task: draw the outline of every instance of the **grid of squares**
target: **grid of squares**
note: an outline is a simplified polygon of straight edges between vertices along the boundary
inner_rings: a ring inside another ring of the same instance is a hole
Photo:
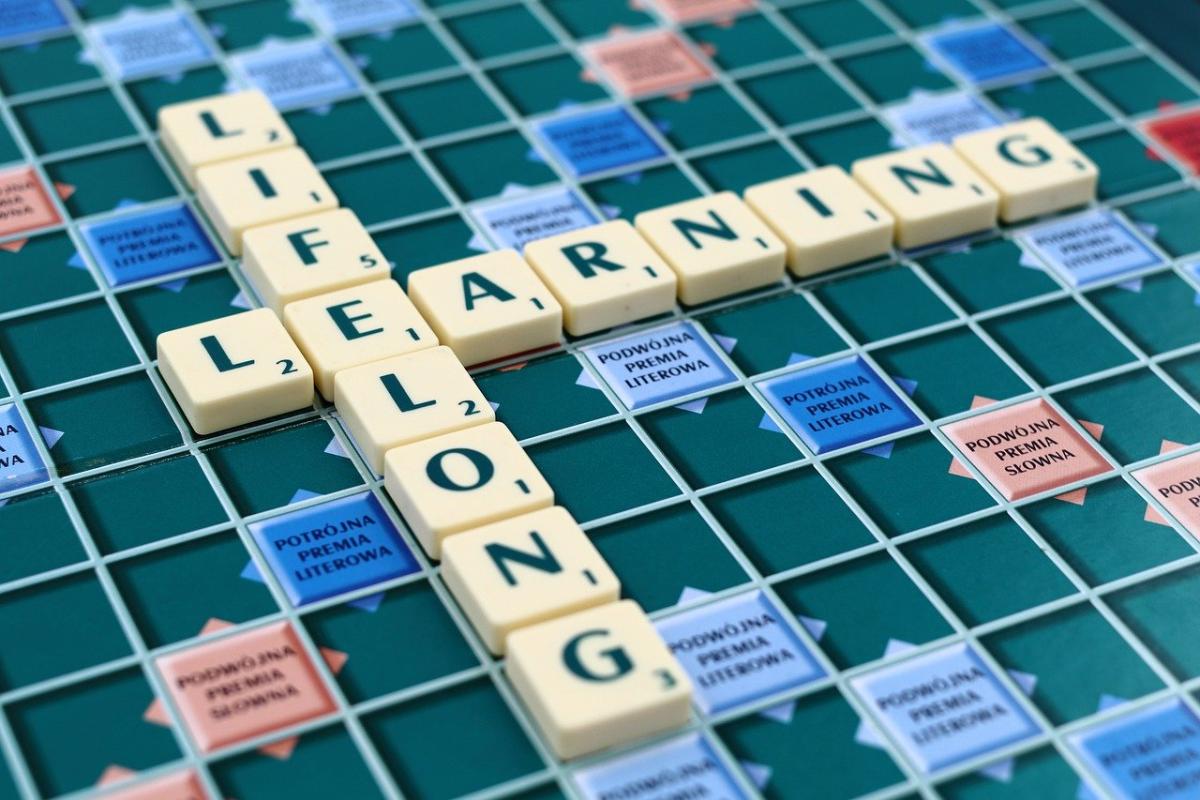
[[[1196,710],[1190,655],[1156,629],[1141,587],[1171,586],[1187,599],[1195,542],[1169,528],[1139,553],[1105,554],[1076,537],[1084,514],[1094,522],[1143,510],[1147,497],[1128,473],[1161,457],[1139,436],[1147,420],[1110,418],[1099,445],[1120,467],[1087,484],[1089,501],[1078,507],[1048,497],[1012,505],[987,488],[944,473],[951,451],[938,426],[971,415],[963,383],[994,399],[1045,397],[1075,420],[1160,407],[1151,429],[1197,414],[1197,344],[1178,322],[1197,286],[1183,266],[1200,247],[1178,216],[1198,187],[1168,155],[1149,163],[1139,122],[1156,115],[1158,99],[1188,104],[1197,86],[1105,12],[1055,0],[1007,10],[985,3],[785,2],[763,5],[731,26],[695,25],[681,31],[716,74],[687,99],[652,97],[631,106],[666,155],[645,164],[575,181],[540,151],[531,121],[554,114],[562,100],[604,106],[613,96],[603,85],[579,81],[577,47],[617,25],[671,27],[667,20],[617,4],[469,2],[434,4],[390,35],[407,38],[406,63],[387,63],[370,34],[329,42],[360,89],[327,109],[294,111],[287,118],[344,201],[364,218],[404,278],[411,270],[469,253],[482,236],[470,204],[493,199],[511,181],[572,187],[594,214],[621,213],[886,149],[885,105],[903,98],[889,76],[933,91],[967,85],[926,66],[918,33],[952,15],[1010,19],[1061,58],[1031,80],[985,86],[982,99],[994,109],[1045,114],[1102,166],[1102,193],[1135,221],[1152,224],[1163,266],[1144,271],[1140,293],[1112,283],[1080,293],[1042,271],[1020,268],[1010,235],[899,263],[877,264],[694,311],[715,348],[730,337],[736,385],[711,392],[702,416],[664,406],[626,413],[571,342],[566,353],[479,377],[481,385],[636,596],[658,617],[757,587],[796,615],[831,617],[825,597],[845,598],[854,586],[895,586],[920,608],[905,628],[920,649],[971,641],[1014,693],[1002,665],[1020,670],[1040,659],[1036,631],[1051,623],[1108,638],[1128,673],[1145,676],[1126,699],[1141,704],[1175,694]],[[291,618],[310,652],[361,637],[344,603],[374,595],[378,588],[293,610],[246,533],[249,522],[367,489],[384,495],[327,408],[203,440],[192,436],[151,365],[156,332],[239,309],[250,294],[234,262],[206,266],[112,289],[85,247],[79,224],[126,214],[127,200],[154,206],[189,198],[154,143],[151,116],[158,104],[217,91],[229,77],[223,61],[176,79],[115,82],[80,63],[75,33],[39,44],[0,51],[4,161],[33,164],[47,186],[70,185],[54,202],[66,224],[12,244],[15,279],[0,317],[0,370],[7,402],[63,439],[36,444],[55,474],[50,486],[5,495],[1,511],[20,529],[39,525],[50,544],[13,557],[0,585],[0,619],[75,608],[95,646],[66,648],[44,632],[19,630],[48,664],[12,656],[2,666],[0,739],[15,786],[33,796],[84,788],[97,777],[60,769],[43,733],[58,708],[86,708],[85,690],[137,698],[159,684],[149,658],[186,645],[209,615],[247,624]],[[394,626],[420,617],[427,629],[396,634],[443,643],[438,657],[385,677],[368,669],[336,677],[315,657],[336,695],[339,719],[298,726],[317,757],[361,758],[363,784],[387,796],[573,789],[569,771],[549,757],[427,562],[419,573],[391,582],[383,606]],[[794,370],[792,352],[817,360],[862,355],[898,393],[914,379],[920,427],[846,453],[812,456],[792,434],[763,431],[765,445],[717,459],[702,444],[765,414],[786,430],[753,383]],[[789,623],[831,676],[730,712],[698,718],[744,792],[755,792],[739,762],[759,757],[756,712],[797,696],[812,720],[865,713],[847,681],[880,663],[877,630],[819,640],[795,620]],[[472,785],[444,787],[402,742],[411,725],[438,718],[453,703],[491,716],[520,743],[503,758],[517,773],[478,771]],[[918,790],[953,795],[975,770],[997,757],[1064,760],[1086,775],[1063,737],[1105,715],[1062,693],[1028,708],[1047,733],[959,766],[933,786],[899,755],[869,770],[882,797]],[[210,36],[215,53],[253,47],[268,37],[319,37],[276,0],[173,4]],[[255,740],[210,763],[196,755],[177,725],[137,744],[147,768],[183,762],[196,766],[209,790],[251,779]],[[945,568],[948,560],[981,557],[972,532],[1012,528],[1010,551],[986,554],[1043,577],[1021,597]],[[751,506],[773,502],[797,517],[825,515],[841,541],[756,542]],[[907,508],[886,490],[901,470],[938,462],[946,500],[935,508]],[[584,452],[619,459],[643,480],[599,494],[572,467]],[[195,608],[175,608],[184,559],[225,581]],[[686,540],[694,550],[673,576],[638,574],[651,535],[664,553]],[[471,174],[477,151],[516,154],[526,175]],[[434,92],[459,92],[468,117],[430,116],[424,99]],[[147,489],[167,487],[155,531],[137,521]],[[1047,332],[1088,343],[1046,355]],[[699,583],[713,596],[676,605],[679,588]],[[266,583],[227,579],[255,560]],[[79,11],[90,20],[116,11],[115,3],[92,2]],[[715,131],[687,116],[716,111],[727,128]],[[970,372],[915,375],[940,359]],[[85,344],[48,334],[82,327],[93,333]],[[255,467],[267,459],[290,467],[266,480]],[[504,26],[506,52],[488,51],[494,25]],[[139,194],[101,179],[115,173],[132,176]],[[380,179],[406,190],[373,201]],[[51,281],[29,265],[64,264]],[[110,124],[65,126],[82,113]],[[1007,269],[1003,298],[988,270]],[[893,441],[890,459],[864,452]],[[797,93],[818,98],[811,106],[786,101]],[[882,315],[871,297],[897,299]],[[577,385],[582,371],[601,389]]]

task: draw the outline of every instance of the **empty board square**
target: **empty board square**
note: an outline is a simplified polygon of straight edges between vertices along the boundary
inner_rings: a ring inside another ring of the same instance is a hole
[[[111,570],[114,582],[147,646],[153,648],[198,636],[212,618],[232,623],[242,623],[277,612],[278,608],[261,578],[246,571],[251,558],[235,532],[228,532],[198,539],[113,564]],[[194,580],[196,575],[205,575],[202,583]],[[189,591],[180,591],[180,586],[190,586]]]
[[[983,637],[981,643],[1004,668],[1030,676],[1024,681],[1033,685],[1031,699],[1053,724],[1061,724],[1092,714],[1118,701],[1131,700],[1162,687],[1160,680],[1123,637],[1089,604],[1081,603]]]
[[[1194,111],[1176,114],[1169,111],[1167,114],[1151,121],[1145,125],[1145,131],[1171,155],[1195,173],[1200,173],[1200,141],[1197,137],[1197,132],[1200,127],[1200,113]]]
[[[555,490],[557,501],[582,523],[677,495],[680,491],[632,430],[622,421],[534,444],[527,448],[528,454]],[[597,469],[581,472],[577,466],[582,463],[594,464]],[[597,472],[605,475],[603,480],[597,480]]]
[[[382,98],[415,138],[420,139],[462,131],[505,121],[504,114],[469,75],[461,75],[430,83],[419,84],[385,93]]]
[[[22,47],[13,47],[0,50],[0,87],[10,96],[95,78],[98,73],[96,65],[81,58],[82,48],[77,38],[73,34],[33,43]]]
[[[1054,55],[1062,59],[1073,59],[1130,46],[1129,40],[1104,21],[1092,10],[1085,8],[1071,8],[1059,12],[1042,15],[1022,20],[1020,25]]]
[[[386,221],[440,209],[448,205],[445,196],[411,155],[402,155],[350,165],[330,170],[325,176],[344,207],[354,209],[361,222],[367,226]],[[380,186],[405,186],[405,192],[380,192]]]
[[[703,503],[737,546],[750,560],[761,574],[769,575],[815,562],[872,544],[877,540],[816,469],[806,468],[782,473],[704,496]],[[804,523],[780,525],[778,520],[791,518],[797,508],[804,508]]]
[[[480,138],[439,146],[428,151],[428,156],[456,193],[465,201],[474,201],[501,194],[512,183],[522,187],[531,187],[554,181],[555,175],[523,136],[518,131],[506,131]]]
[[[1164,368],[1168,375],[1194,397],[1200,397],[1200,354],[1194,354],[1175,359],[1164,363]]]
[[[676,505],[643,515],[589,530],[589,538],[620,580],[623,596],[633,599],[648,612],[670,607],[704,593],[721,591],[744,583],[749,579],[733,556],[699,514],[689,504]],[[673,553],[670,559],[661,558],[662,553]]]
[[[1004,798],[1039,797],[1074,797],[1081,787],[1080,778],[1057,751],[1050,745],[1028,750],[1015,757],[1001,758],[978,771],[965,774],[937,785],[939,795],[950,800],[969,800],[980,796]],[[1000,783],[995,776],[1003,774],[1005,779]]]
[[[1007,516],[1000,514],[919,539],[901,548],[902,552],[963,622],[972,627],[1014,614],[1074,593],[1072,585],[1029,535]]]
[[[1161,524],[1148,517],[1146,501],[1129,485],[1119,478],[1088,485],[1086,493],[1069,501],[1054,497],[1023,506],[1019,513],[1034,529],[1085,582],[1094,586],[1110,582],[1190,555],[1193,551],[1185,540],[1170,526]]]
[[[768,418],[763,408],[746,391],[735,389],[672,407],[664,408],[639,417],[639,422],[689,484],[697,488],[720,483],[800,459],[803,455]],[[731,441],[739,442],[737,448],[729,448]]]
[[[237,510],[243,515],[254,514],[360,484],[362,479],[341,443],[324,420],[314,420],[222,443],[205,451],[217,476],[225,486]],[[270,471],[262,469],[263,464],[272,464]]]
[[[6,241],[0,249],[0,268],[5,280],[5,290],[0,296],[0,312],[7,312],[96,290],[96,284],[70,238],[65,232],[56,232],[30,238]]]
[[[149,202],[174,195],[175,191],[159,163],[144,144],[127,147],[55,162],[46,166],[47,173],[54,182],[67,209],[75,217],[86,216],[133,204]]]
[[[4,594],[0,600],[0,634],[10,641],[21,641],[21,647],[7,648],[0,656],[0,685],[9,690],[57,677],[128,655],[131,649],[111,604],[95,574],[90,570]]]
[[[408,25],[393,29],[368,33],[341,40],[341,44],[367,79],[373,83],[395,78],[407,77],[452,66],[457,62],[446,47],[426,25]]]
[[[381,113],[367,99],[359,97],[314,109],[295,110],[284,115],[285,121],[291,129],[299,146],[317,163],[368,153],[375,150],[396,146],[401,140],[385,121]]]
[[[757,386],[774,409],[814,453],[821,453],[855,445],[918,425],[920,420],[905,402],[884,382],[876,371],[861,357],[852,357],[809,367],[761,382]]]
[[[284,39],[308,35],[311,29],[303,20],[288,14],[289,7],[285,0],[251,0],[247,2],[204,10],[200,16],[209,28],[216,26],[218,34],[215,38],[226,51],[250,47],[260,44],[269,37]]]
[[[85,558],[79,538],[62,502],[52,490],[14,496],[0,506],[0,584],[79,562]]]
[[[56,796],[68,792],[93,789],[110,765],[119,764],[134,770],[148,769],[180,758],[181,753],[170,728],[148,722],[142,717],[155,696],[141,668],[134,667],[106,674],[85,682],[77,683],[13,703],[6,711],[37,789],[46,795]],[[78,724],[80,719],[93,720],[94,736],[78,737]]]
[[[371,491],[296,510],[284,515],[252,523],[248,527],[260,551],[294,606],[298,606],[409,574],[419,569],[419,565],[377,497]]]
[[[30,36],[41,35],[67,27],[68,23],[58,6],[51,0],[19,0],[13,3],[11,10],[0,21],[0,42],[6,42],[11,39],[22,39]]]
[[[910,27],[919,28],[955,20],[965,19],[978,14],[979,10],[968,0],[885,0],[885,5],[902,21]]]
[[[219,262],[221,257],[215,245],[188,205],[182,203],[79,226],[94,259],[111,287],[154,278],[176,272],[205,266]]]
[[[969,313],[977,313],[1056,291],[1060,288],[1040,266],[1031,266],[1018,245],[1008,239],[994,239],[974,244],[965,248],[928,255],[919,260],[921,265],[951,297],[958,304]]]
[[[478,666],[478,661],[442,601],[427,581],[417,581],[351,602],[321,609],[306,616],[303,621],[318,646],[332,648],[348,657],[335,678],[350,702],[360,702],[412,687]],[[400,640],[425,643],[402,660],[395,657],[395,643]]]
[[[804,295],[789,293],[757,302],[746,303],[703,317],[703,323],[714,339],[741,370],[748,374],[757,374],[831,354],[846,349],[847,345],[821,316]]]
[[[862,742],[858,734],[863,723],[855,710],[836,689],[826,689],[785,704],[791,716],[784,722],[762,714],[751,714],[717,726],[717,733],[741,767],[767,797],[780,798],[803,796],[849,798],[879,790],[902,780],[902,774],[886,751]],[[839,769],[828,769],[831,764],[839,764]]]
[[[67,475],[167,449],[181,444],[181,435],[156,390],[145,373],[137,372],[37,397],[28,401],[27,406],[34,422],[45,432],[52,430],[57,437],[50,451],[61,475]]]
[[[1193,223],[1200,210],[1200,191],[1186,190],[1138,202],[1125,207],[1124,211],[1140,230],[1155,240],[1157,244],[1173,256],[1182,256],[1200,251],[1200,235]]]
[[[955,315],[912,270],[901,265],[862,272],[821,284],[814,289],[814,294],[842,323],[859,342],[876,341],[951,320]]]
[[[553,36],[529,9],[520,5],[512,5],[448,18],[443,23],[472,58],[481,60],[554,44]]]
[[[488,71],[488,77],[520,114],[528,116],[550,112],[606,98],[608,94],[600,84],[585,80],[583,65],[569,52],[543,58],[499,67]]]
[[[570,354],[559,354],[513,365],[476,376],[475,381],[494,408],[497,420],[507,425],[518,439],[525,439],[616,414],[615,410],[584,365]]]
[[[475,233],[458,214],[450,214],[374,233],[373,238],[392,266],[392,278],[406,288],[408,276],[417,269],[457,260],[477,254],[478,243]]]
[[[105,88],[25,104],[14,107],[14,113],[36,153],[43,155],[102,143],[111,140],[136,135],[136,130],[111,92]],[[87,125],[77,124],[82,120],[89,120]]]
[[[599,207],[602,214],[609,219],[621,218],[631,220],[640,212],[696,197],[702,194],[680,168],[673,165],[655,167],[634,173],[597,180],[584,185],[584,190]]]
[[[666,140],[678,150],[719,143],[755,133],[761,130],[761,126],[737,100],[723,86],[713,85],[698,88],[684,95],[668,95],[645,100],[637,104],[641,112]]]
[[[766,16],[759,14],[746,14],[722,18],[718,9],[716,14],[710,13],[708,17],[719,17],[716,21],[689,27],[686,33],[716,65],[728,71],[749,67],[775,60],[800,55],[801,49],[791,40]],[[744,0],[724,0],[726,5],[752,5]]]
[[[1182,681],[1200,674],[1200,650],[1194,637],[1189,636],[1185,621],[1200,594],[1200,577],[1194,567],[1167,574],[1109,595],[1107,601],[1116,614],[1169,670]]]
[[[1074,143],[1098,168],[1100,173],[1097,194],[1100,199],[1109,199],[1153,187],[1180,180],[1180,174],[1170,163],[1159,157],[1153,147],[1147,147],[1144,142],[1123,130],[1091,135],[1078,139]]]
[[[1053,385],[1129,362],[1134,356],[1079,304],[1069,298],[1055,301],[983,321],[982,327],[1033,379],[1043,386]]]
[[[924,43],[952,69],[965,79],[974,83],[1005,78],[1046,67],[1046,62],[1010,28],[995,22],[969,26],[950,26],[944,30],[924,36]]]
[[[905,99],[917,90],[933,91],[950,88],[952,84],[942,73],[909,44],[901,44],[888,48],[846,57],[835,62],[844,71],[877,103],[885,103]]]
[[[986,93],[993,103],[1012,118],[1037,117],[1044,119],[1057,130],[1066,131],[1106,121],[1107,116],[1091,99],[1062,77],[1051,76],[1010,86],[994,88]]]
[[[20,390],[39,389],[135,365],[138,360],[108,305],[101,300],[93,300],[9,320],[0,324],[0,350]]]
[[[663,151],[650,135],[624,106],[612,106],[547,118],[536,123],[535,129],[542,140],[569,173],[580,176],[622,168],[663,156]]]
[[[952,456],[941,443],[931,435],[920,434],[889,442],[890,449],[874,448],[842,456],[827,462],[831,473],[888,536],[892,536],[916,530],[978,511],[993,504],[983,488],[974,480],[951,472]],[[926,502],[931,495],[939,498],[937,503]]]
[[[250,304],[227,270],[214,270],[126,291],[117,295],[117,301],[144,350],[150,354],[156,353],[156,339],[161,333],[241,312]]]
[[[282,792],[292,798],[344,796],[366,800],[383,797],[378,784],[364,760],[359,746],[340,724],[304,733],[285,759],[266,757],[256,749],[213,763],[210,768],[217,784],[228,797],[265,797]]]
[[[892,33],[891,28],[861,0],[825,0],[821,2],[804,4],[782,10],[782,15],[810,40],[819,47],[825,49],[877,37],[887,36]]]
[[[854,161],[883,152],[891,147],[893,133],[874,117],[863,119],[797,134],[792,139],[818,166],[835,165],[848,170]]]
[[[1080,75],[1123,113],[1131,115],[1158,109],[1166,105],[1181,103],[1194,100],[1197,96],[1194,90],[1159,63],[1144,56],[1132,59],[1093,67],[1079,71]]]
[[[774,142],[767,142],[695,158],[690,163],[714,192],[718,191],[743,192],[752,185],[801,171],[801,164],[785,147]]]
[[[108,554],[227,522],[228,518],[215,492],[196,459],[190,455],[144,463],[132,469],[108,473],[96,478],[70,484],[68,490],[100,553]]]
[[[605,33],[611,30],[614,26],[631,28],[646,24],[653,20],[644,9],[632,7],[622,0],[596,0],[586,3],[579,3],[575,0],[545,0],[544,4],[569,34],[577,38],[585,38]]]
[[[543,768],[542,761],[490,680],[481,678],[387,708],[363,717],[362,724],[403,792],[408,796],[418,796],[438,800],[454,797],[528,775]],[[462,764],[471,764],[471,769],[463,769]]]
[[[852,110],[858,107],[852,96],[822,69],[813,63],[743,80],[739,84],[749,97],[760,106],[777,125],[783,126],[806,122]],[[805,103],[794,102],[797,96],[805,97]]]

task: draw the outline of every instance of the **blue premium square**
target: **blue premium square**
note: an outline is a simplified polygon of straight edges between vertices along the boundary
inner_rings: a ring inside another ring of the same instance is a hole
[[[294,605],[301,605],[405,575],[417,570],[419,566],[374,495],[367,492],[314,506],[250,525],[249,529],[264,556]]]
[[[951,67],[965,78],[976,83],[1000,78],[1045,67],[1047,62],[1006,27],[998,24],[991,23],[965,28],[955,28],[931,34],[926,37],[926,43],[933,50]]]
[[[707,739],[700,734],[693,733],[607,760],[576,772],[574,777],[585,800],[610,800],[614,798],[643,798],[649,800],[672,798],[720,798],[728,800],[745,797],[725,768]]]
[[[150,210],[81,227],[90,251],[111,285],[116,286],[219,262],[220,255],[188,206],[181,204]]]
[[[1057,273],[1074,286],[1080,287],[1137,270],[1159,265],[1162,261],[1140,238],[1133,230],[1111,211],[1096,210],[1060,220],[1056,220],[1027,230],[1019,237],[1025,245],[1043,258]]]
[[[843,448],[918,425],[920,421],[904,400],[897,396],[865,361],[857,355],[760,382],[758,386],[768,400],[814,453],[820,453]]]
[[[1103,781],[1104,787],[1113,797],[1132,798],[1180,798],[1195,797],[1200,787],[1200,719],[1178,700],[1172,699],[1102,723],[1072,736],[1070,741],[1082,758]]]
[[[0,41],[45,33],[62,29],[68,26],[67,20],[54,0],[6,0],[0,4]]]
[[[733,382],[735,377],[719,355],[708,345],[692,322],[679,322],[588,347],[583,352],[628,409],[636,409]]]
[[[370,30],[380,30],[394,27],[418,16],[409,0],[307,0],[308,9],[324,32],[333,35],[343,35]]]
[[[581,228],[596,223],[596,218],[572,190],[564,188],[556,188],[551,190],[505,198],[492,204],[474,208],[472,214],[488,232],[493,240],[501,246],[521,250],[531,241]]]
[[[16,489],[46,480],[48,473],[33,441],[31,432],[21,417],[16,406],[12,404],[0,407],[0,493]]]
[[[659,157],[664,153],[642,126],[622,106],[607,108],[544,121],[538,127],[539,134],[563,164],[577,177],[621,167]]]

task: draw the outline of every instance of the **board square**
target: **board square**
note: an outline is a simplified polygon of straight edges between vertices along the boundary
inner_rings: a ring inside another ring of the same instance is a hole
[[[31,166],[0,172],[0,236],[6,236],[34,229],[58,224],[61,219],[39,177]]]
[[[579,176],[620,168],[662,156],[662,150],[625,107],[615,106],[544,120],[537,125],[537,132],[568,170],[574,175]]]
[[[953,27],[944,31],[926,35],[924,43],[965,79],[977,83],[1011,76],[1046,67],[1046,62],[1012,30],[1000,24],[989,23],[968,27]]]
[[[711,71],[691,53],[682,39],[675,33],[668,31],[656,31],[646,33],[622,35],[599,41],[588,46],[585,51],[601,72],[624,94],[633,97],[674,89],[683,90],[710,77]]]
[[[96,261],[112,286],[153,278],[218,262],[222,258],[188,205],[181,203],[101,222],[84,224],[81,229]]]

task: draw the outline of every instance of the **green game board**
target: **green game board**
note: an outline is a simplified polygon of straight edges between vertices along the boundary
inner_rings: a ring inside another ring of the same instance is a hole
[[[703,786],[710,797],[1040,798],[1118,796],[1122,783],[1088,758],[1081,742],[1139,714],[1168,707],[1180,738],[1200,731],[1200,539],[1131,473],[1200,450],[1200,184],[1185,157],[1152,141],[1147,122],[1200,106],[1200,82],[1103,5],[1081,0],[750,0],[733,20],[676,22],[653,0],[381,0],[363,6],[379,18],[347,31],[330,0],[0,0],[0,184],[19,174],[42,185],[52,217],[24,231],[0,226],[0,421],[15,425],[0,447],[46,467],[16,488],[0,485],[0,799],[91,795],[104,776],[153,778],[192,768],[211,798],[669,798],[673,787]],[[1045,117],[1100,166],[1099,202],[1147,254],[1146,264],[1078,285],[1031,250],[1022,226],[760,290],[476,372],[478,384],[621,579],[623,591],[662,625],[747,596],[766,603],[812,673],[721,707],[696,704],[688,730],[571,763],[558,762],[352,442],[331,404],[210,437],[193,433],[164,385],[153,358],[158,333],[259,305],[236,260],[220,250],[159,274],[142,274],[136,257],[119,266],[97,240],[109,225],[191,212],[196,240],[217,241],[154,134],[157,108],[249,83],[262,53],[321,47],[324,86],[281,89],[286,120],[341,200],[369,227],[403,285],[414,271],[506,244],[491,212],[543,192],[569,190],[580,213],[598,221],[912,144],[923,130],[905,111],[932,98],[955,97],[956,116]],[[154,658],[191,646],[212,618],[244,628],[290,619],[335,697],[336,713],[211,754],[201,754],[178,719],[147,720],[146,708],[165,691]],[[411,574],[296,607],[250,534],[256,523],[366,492],[379,499],[418,561]],[[975,474],[955,474],[944,423],[970,417],[977,396],[1004,403],[1041,397],[1088,429],[1112,469],[1067,487],[1074,494],[1009,501]],[[937,763],[923,763],[861,690],[883,670],[966,644],[1029,732]],[[845,448],[815,454],[764,397],[762,380],[858,355],[913,406],[916,426]],[[731,383],[629,411],[583,353],[588,345],[686,319],[729,367]],[[587,46],[616,28],[674,30],[712,73],[686,91],[627,98],[588,66]],[[638,162],[577,171],[546,144],[540,124],[559,115],[618,106],[655,150]],[[1031,68],[991,75],[1002,57],[965,67],[933,49],[938,31],[1000,25],[1039,60]],[[174,20],[173,63],[112,50],[104,36],[140,19]],[[659,747],[690,747],[692,775],[654,749],[661,784],[620,784],[633,755]],[[1194,761],[1163,768],[1175,798],[1199,794]],[[260,746],[299,735],[287,757],[260,753]],[[322,648],[347,656],[336,676],[318,656]],[[1122,735],[1166,747],[1158,728]]]

